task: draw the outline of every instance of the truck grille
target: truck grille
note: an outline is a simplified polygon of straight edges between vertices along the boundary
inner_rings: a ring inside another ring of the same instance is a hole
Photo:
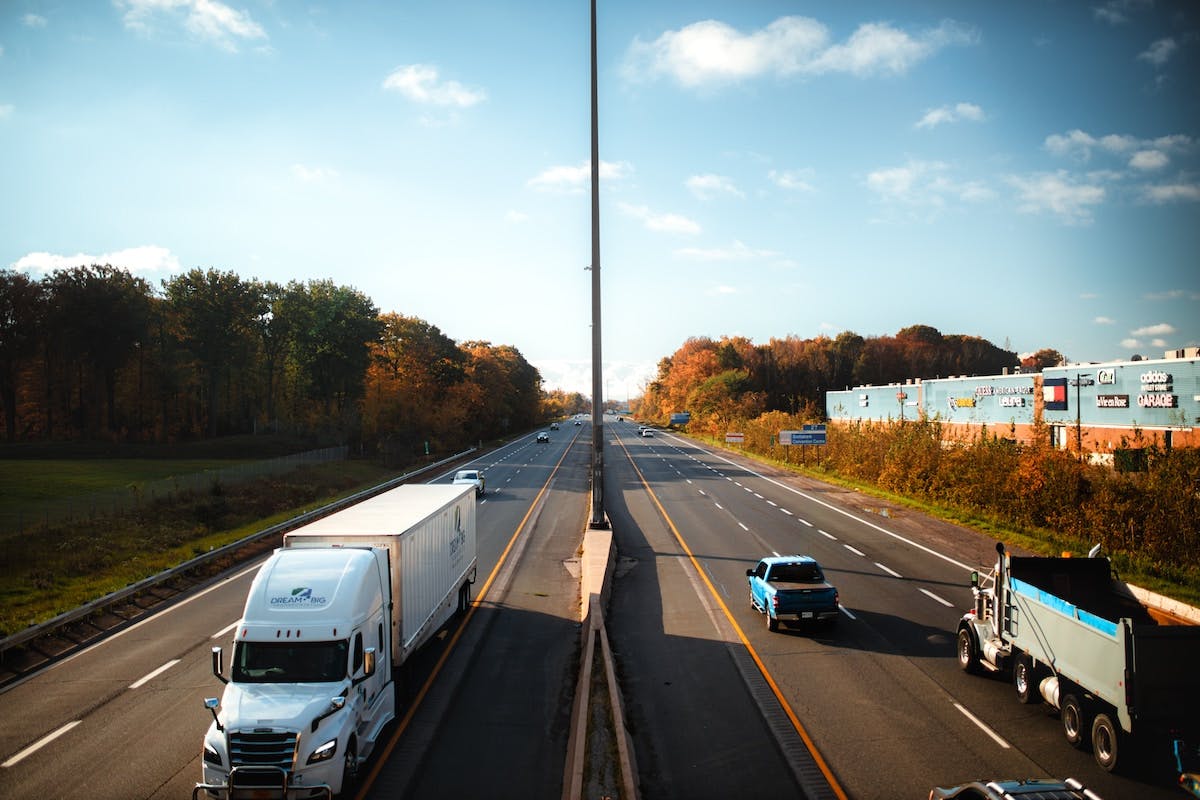
[[[229,733],[229,743],[232,766],[269,767],[279,767],[290,773],[293,767],[298,734],[292,731],[238,731]]]

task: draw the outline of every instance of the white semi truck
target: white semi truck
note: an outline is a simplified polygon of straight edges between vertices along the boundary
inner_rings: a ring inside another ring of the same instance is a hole
[[[1091,747],[1097,764],[1111,772],[1126,763],[1134,763],[1131,745],[1153,743],[1181,752],[1195,746],[1200,718],[1200,626],[1159,624],[1128,587],[1113,575],[1108,559],[1100,557],[1076,558],[1016,557],[1006,553],[1003,544],[997,544],[998,560],[992,575],[982,582],[973,574],[974,607],[964,615],[958,627],[957,654],[960,667],[968,672],[1010,672],[1020,703],[1044,701],[1060,710],[1064,735],[1074,747]]]
[[[335,796],[353,797],[358,770],[396,713],[396,679],[399,666],[456,612],[466,612],[477,567],[474,486],[404,485],[293,530],[257,573],[234,633],[230,675],[224,676],[222,647],[213,647],[213,672],[226,685],[222,699],[205,699],[214,718],[203,740],[203,778],[193,794],[228,800],[265,797],[295,800]]]

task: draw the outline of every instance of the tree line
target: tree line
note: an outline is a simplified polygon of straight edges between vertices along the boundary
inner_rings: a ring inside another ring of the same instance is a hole
[[[5,442],[56,440],[171,441],[273,430],[359,441],[387,452],[441,451],[537,424],[543,412],[540,374],[514,347],[473,340],[459,345],[427,321],[394,313],[383,313],[361,291],[326,280],[280,283],[244,279],[230,271],[194,269],[161,281],[160,287],[111,264],[58,269],[38,279],[18,271],[0,269],[0,424]]]
[[[694,426],[712,425],[719,428],[732,419],[751,419],[774,410],[821,420],[825,414],[825,392],[860,385],[881,385],[910,379],[955,375],[994,375],[1019,364],[1016,354],[975,336],[944,335],[931,326],[915,325],[903,329],[894,336],[863,337],[852,332],[806,339],[792,336],[770,339],[766,345],[756,345],[744,337],[689,338],[674,354],[659,361],[657,377],[647,385],[639,412],[646,418],[666,421],[672,412],[691,412]],[[1027,361],[1026,367],[1039,367],[1058,355],[1052,351],[1041,351]]]

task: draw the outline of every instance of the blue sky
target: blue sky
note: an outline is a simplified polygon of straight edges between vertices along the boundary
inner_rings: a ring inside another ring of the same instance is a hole
[[[1200,83],[1200,5],[1188,2],[653,2],[599,0],[600,133],[604,375],[609,398],[635,396],[661,360],[692,336],[742,335],[760,344],[785,336],[887,335],[914,323],[980,337],[1023,354],[1052,347],[1075,361],[1112,360],[1200,344]],[[363,291],[384,311],[421,317],[453,338],[514,345],[541,371],[546,386],[591,394],[588,2],[293,2],[289,0],[5,0],[0,5],[0,169],[6,197],[0,220],[0,266],[31,272],[95,262],[124,266],[154,282],[196,266],[277,282],[328,278]]]

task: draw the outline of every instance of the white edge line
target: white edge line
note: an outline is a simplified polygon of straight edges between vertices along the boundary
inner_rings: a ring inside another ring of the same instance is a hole
[[[749,528],[744,524],[740,522],[736,523],[744,530],[748,532]]]
[[[852,620],[857,620],[857,617],[844,606],[839,604],[839,610]]]
[[[952,704],[965,716],[996,742],[1000,746],[1005,749],[1011,749],[1010,744],[969,711],[957,702]]]
[[[174,666],[180,663],[180,659],[174,659],[164,664],[155,670],[149,673],[142,678],[130,685],[128,689],[135,689],[139,688]]]
[[[81,720],[76,720],[66,724],[19,752],[3,763],[0,767],[7,768],[12,767],[30,755],[42,748],[80,724]]]

